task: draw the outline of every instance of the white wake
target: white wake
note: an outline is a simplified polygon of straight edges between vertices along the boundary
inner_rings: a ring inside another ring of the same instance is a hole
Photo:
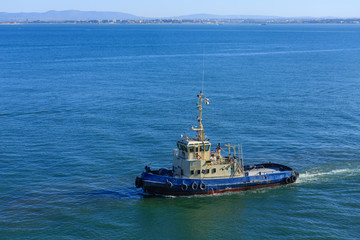
[[[336,177],[343,177],[352,176],[360,174],[360,168],[346,168],[344,169],[338,169],[327,171],[318,171],[320,170],[307,171],[304,173],[300,173],[300,175],[297,181],[297,183],[302,183],[318,181],[325,180],[331,177],[331,178]]]

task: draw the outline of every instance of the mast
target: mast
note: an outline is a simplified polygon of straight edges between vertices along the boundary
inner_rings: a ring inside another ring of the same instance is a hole
[[[199,113],[199,114],[197,118],[198,122],[199,122],[199,126],[194,128],[193,126],[192,129],[192,130],[197,131],[197,137],[196,135],[197,140],[202,141],[204,141],[204,130],[202,122],[202,111],[203,107],[202,106],[202,102],[205,101],[205,104],[209,104],[209,100],[206,98],[205,97],[201,90],[200,92],[201,93],[196,96],[200,99],[199,100],[197,104],[197,106]]]
[[[203,93],[204,91],[204,52],[204,48],[203,51],[203,59],[202,83],[202,89],[198,95],[197,96],[199,99],[197,106],[199,113],[197,119],[199,123],[199,126],[194,128],[193,126],[192,129],[193,130],[197,131],[197,133],[196,137],[198,141],[204,141],[204,130],[202,122],[202,102],[205,101],[205,104],[209,104],[209,100],[205,97]]]

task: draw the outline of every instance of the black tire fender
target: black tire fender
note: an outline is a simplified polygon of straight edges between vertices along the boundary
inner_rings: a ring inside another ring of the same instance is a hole
[[[194,191],[195,190],[198,188],[198,184],[195,182],[194,181],[191,185],[191,187]]]
[[[184,183],[181,185],[181,190],[184,191],[186,191],[188,189],[188,185]]]
[[[141,178],[140,177],[136,177],[135,184],[136,188],[141,188],[143,186],[143,182]]]
[[[291,181],[290,177],[287,177],[285,180],[286,185],[287,184],[291,183]]]

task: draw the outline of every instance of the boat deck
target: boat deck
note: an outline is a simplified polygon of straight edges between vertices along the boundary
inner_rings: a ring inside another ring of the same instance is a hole
[[[248,174],[248,176],[265,175],[266,174],[276,173],[280,173],[281,171],[277,168],[263,168],[259,169],[252,169],[248,171],[246,171]]]

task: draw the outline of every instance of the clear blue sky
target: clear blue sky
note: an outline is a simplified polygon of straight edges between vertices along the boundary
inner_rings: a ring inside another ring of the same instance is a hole
[[[198,13],[204,13],[224,15],[266,15],[290,17],[294,16],[309,16],[320,17],[324,16],[347,17],[360,17],[360,0],[1,0],[0,8],[0,12],[42,12],[50,10],[87,10],[124,12],[140,16],[151,17],[165,17],[183,15]]]

